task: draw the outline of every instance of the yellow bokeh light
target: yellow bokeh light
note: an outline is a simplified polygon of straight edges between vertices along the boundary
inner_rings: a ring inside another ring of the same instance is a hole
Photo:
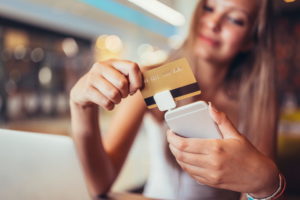
[[[123,43],[121,39],[118,36],[114,35],[100,35],[95,42],[95,60],[98,61],[103,61],[109,59],[115,58],[119,58],[121,53],[123,49]]]
[[[295,2],[297,0],[284,0],[284,2],[288,3]]]
[[[105,40],[107,36],[108,35],[102,35],[98,37],[96,41],[96,48],[101,49],[105,48]]]
[[[121,39],[117,36],[115,35],[112,35],[108,36],[105,40],[105,45],[106,49],[107,49],[112,52],[115,53],[117,53],[121,51],[123,47],[123,45]]]

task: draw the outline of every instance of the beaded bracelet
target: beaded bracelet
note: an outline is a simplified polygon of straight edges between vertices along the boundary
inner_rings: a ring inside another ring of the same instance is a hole
[[[271,195],[267,197],[263,198],[255,198],[250,195],[251,194],[246,194],[248,200],[275,200],[282,196],[285,190],[286,186],[286,181],[283,175],[281,174],[279,174],[279,186],[277,190]]]

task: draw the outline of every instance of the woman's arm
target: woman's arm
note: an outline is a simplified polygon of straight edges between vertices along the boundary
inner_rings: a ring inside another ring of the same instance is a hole
[[[124,102],[121,103],[120,107],[117,108],[117,112],[114,117],[108,131],[105,135],[103,141],[106,152],[109,154],[115,168],[117,175],[119,173],[136,135],[141,124],[144,114],[146,110],[146,105],[143,100],[142,95],[137,92],[137,93],[123,100]]]
[[[103,63],[98,63],[93,66],[92,69],[79,80],[72,89],[70,95],[71,120],[72,126],[72,135],[80,160],[82,164],[89,191],[93,197],[107,192],[116,178],[123,164],[141,121],[145,108],[145,106],[139,94],[134,95],[124,102],[119,111],[108,133],[108,137],[103,141],[101,137],[98,116],[98,107],[101,106],[106,109],[110,110],[130,93],[135,93],[142,84],[141,74],[136,64],[128,61],[120,61],[113,60]]]
[[[99,194],[103,194],[109,189],[115,178],[116,172],[112,163],[102,144],[102,140],[100,134],[98,122],[98,107],[96,106],[87,108],[83,108],[77,105],[70,101],[71,110],[72,136],[80,160],[83,168],[87,184],[90,194],[94,197]]]

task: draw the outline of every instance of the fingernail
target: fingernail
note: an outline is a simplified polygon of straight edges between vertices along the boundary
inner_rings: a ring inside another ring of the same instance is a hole
[[[214,107],[216,106],[212,106],[214,105],[210,102],[209,101],[209,106],[210,106],[213,112],[219,113],[219,111]]]

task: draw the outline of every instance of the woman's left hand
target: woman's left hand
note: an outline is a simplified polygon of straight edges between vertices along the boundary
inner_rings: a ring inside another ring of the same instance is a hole
[[[209,107],[210,113],[222,133],[223,139],[211,139],[185,138],[178,136],[169,130],[167,134],[170,149],[179,164],[182,168],[184,170],[199,182],[213,187],[231,190],[246,193],[250,193],[257,198],[267,196],[273,193],[278,188],[278,170],[274,162],[269,158],[261,153],[242,135],[236,129],[224,113],[218,111],[210,106]]]

